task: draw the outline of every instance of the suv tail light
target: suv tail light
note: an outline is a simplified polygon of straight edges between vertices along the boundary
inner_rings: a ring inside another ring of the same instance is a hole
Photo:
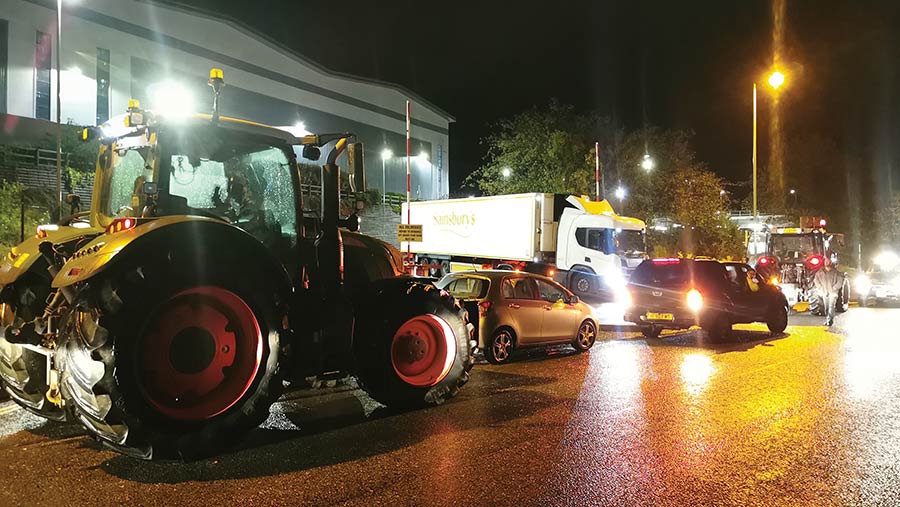
[[[479,303],[478,302],[479,314],[480,317],[484,317],[488,312],[492,306],[492,302],[486,300]]]
[[[694,312],[698,312],[702,309],[703,305],[703,298],[701,293],[696,289],[691,289],[686,295],[686,302],[688,307]]]
[[[656,265],[671,265],[680,263],[681,259],[677,258],[656,258],[652,259],[652,263]]]

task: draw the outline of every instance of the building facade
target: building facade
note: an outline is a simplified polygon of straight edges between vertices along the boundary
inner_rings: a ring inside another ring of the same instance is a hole
[[[356,133],[366,145],[368,187],[401,193],[406,191],[405,107],[410,100],[412,144],[411,181],[413,198],[430,199],[448,195],[449,126],[454,118],[414,93],[396,85],[332,72],[236,21],[168,2],[141,0],[83,0],[62,2],[60,51],[57,55],[57,2],[53,0],[0,0],[0,114],[56,121],[57,64],[60,71],[61,122],[79,125],[95,125],[124,112],[130,99],[137,99],[148,109],[187,108],[209,113],[213,97],[206,81],[210,67],[223,68],[227,84],[220,102],[221,114],[286,128],[295,133],[348,131]],[[389,151],[394,155],[384,160],[383,154]]]

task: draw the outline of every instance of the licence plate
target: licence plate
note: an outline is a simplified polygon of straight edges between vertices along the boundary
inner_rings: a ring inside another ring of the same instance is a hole
[[[670,313],[662,313],[648,312],[646,315],[647,320],[661,320],[670,321],[674,320],[674,315]]]

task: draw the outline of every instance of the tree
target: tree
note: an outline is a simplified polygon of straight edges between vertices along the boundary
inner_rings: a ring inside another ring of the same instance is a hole
[[[592,150],[595,141],[608,142],[614,146],[618,132],[609,119],[596,114],[578,114],[572,106],[552,100],[546,108],[534,108],[499,122],[494,127],[495,132],[482,141],[487,147],[486,163],[466,178],[464,184],[489,195],[529,192],[566,193],[594,195],[594,166]]]
[[[878,236],[884,244],[878,246],[885,246],[893,248],[900,248],[900,195],[894,197],[888,205],[877,212],[876,217]]]
[[[690,145],[690,134],[684,131],[664,130],[657,127],[647,127],[627,134],[617,146],[616,164],[604,166],[607,178],[611,180],[609,188],[620,185],[627,189],[628,195],[626,206],[628,215],[638,217],[648,221],[668,215],[671,209],[673,194],[670,190],[671,177],[678,169],[694,166],[696,157]],[[645,155],[649,155],[654,167],[648,171],[642,165]]]
[[[56,193],[51,190],[29,189],[18,183],[0,180],[0,255],[5,255],[8,249],[20,242],[22,229],[22,212],[24,203],[25,219],[24,230],[26,237],[34,234],[36,225],[48,223],[51,211],[55,206],[54,198]]]

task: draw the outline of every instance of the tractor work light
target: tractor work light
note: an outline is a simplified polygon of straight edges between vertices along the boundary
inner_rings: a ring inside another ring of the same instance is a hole
[[[703,307],[703,298],[701,293],[696,289],[691,289],[686,296],[686,301],[688,308],[694,312],[699,312]]]

